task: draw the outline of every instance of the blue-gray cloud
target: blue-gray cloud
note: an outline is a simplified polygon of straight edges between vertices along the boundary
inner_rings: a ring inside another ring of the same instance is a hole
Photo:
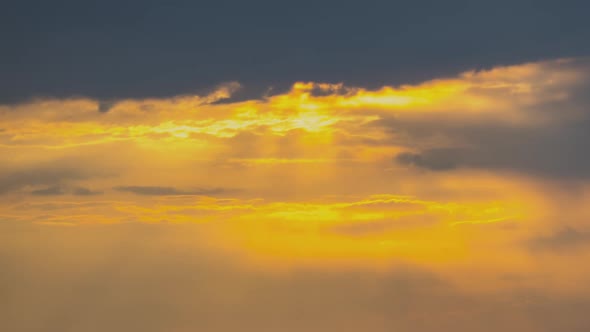
[[[65,193],[61,187],[57,186],[53,186],[45,188],[31,191],[31,194],[37,196],[53,196],[62,195]]]
[[[206,2],[182,1],[171,3],[131,0],[116,1],[108,0],[89,5],[69,0],[59,1],[11,2],[4,5],[0,14],[0,38],[2,45],[0,56],[0,102],[15,102],[38,96],[66,97],[84,95],[104,100],[133,97],[166,96],[198,92],[228,81],[238,81],[244,84],[243,97],[259,96],[271,86],[278,92],[295,81],[343,82],[348,85],[374,87],[389,84],[409,83],[449,75],[469,69],[559,57],[590,55],[590,23],[586,14],[590,8],[587,1],[540,1],[512,0],[480,2],[427,0],[414,2],[381,1],[364,4],[353,1],[291,2],[287,4],[263,0]]]
[[[199,188],[188,190],[184,190],[173,187],[153,186],[119,186],[114,188],[114,189],[118,191],[131,193],[139,195],[152,196],[184,195],[217,195],[222,194],[228,192],[228,189],[220,188]]]
[[[72,188],[61,186],[56,185],[48,187],[34,190],[33,189],[30,193],[35,196],[56,196],[63,195],[86,196],[90,196],[99,195],[103,192],[93,190],[83,187],[78,187]]]
[[[425,149],[417,149],[417,152],[406,152],[398,154],[394,159],[399,163],[435,171],[446,171],[458,168],[474,168],[518,171],[529,174],[569,178],[574,177],[590,177],[590,155],[586,153],[587,144],[590,140],[590,116],[587,120],[561,125],[532,128],[521,128],[491,124],[474,125],[469,127],[431,123],[431,134],[440,134],[465,143],[468,147],[460,147]],[[418,135],[421,131],[412,132],[412,129],[406,128],[413,135]]]
[[[534,251],[564,252],[569,252],[572,250],[585,246],[590,246],[590,232],[580,231],[570,227],[566,227],[548,235],[541,236],[531,239],[528,243],[529,248]]]
[[[57,194],[62,190],[59,185],[66,182],[81,180],[87,179],[98,175],[94,172],[83,168],[70,167],[55,163],[51,164],[41,164],[27,169],[6,171],[0,170],[0,195],[9,193],[21,190],[26,187],[43,186],[48,186],[44,188],[36,189],[31,193],[38,195],[48,195]]]

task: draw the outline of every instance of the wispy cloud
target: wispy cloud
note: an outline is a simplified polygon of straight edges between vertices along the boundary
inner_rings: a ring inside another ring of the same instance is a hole
[[[221,194],[226,193],[231,190],[220,188],[201,188],[189,190],[183,190],[172,187],[150,186],[118,186],[113,189],[124,192],[127,192],[139,195],[153,196],[182,195],[217,195]]]

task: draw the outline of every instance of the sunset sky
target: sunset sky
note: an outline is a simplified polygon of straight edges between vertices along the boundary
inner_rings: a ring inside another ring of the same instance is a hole
[[[125,0],[84,3],[76,1],[10,2],[0,10],[0,318],[1,332],[224,332],[228,331],[285,332],[496,332],[590,332],[590,41],[589,5],[581,1],[474,1],[356,2],[187,1],[167,2]]]

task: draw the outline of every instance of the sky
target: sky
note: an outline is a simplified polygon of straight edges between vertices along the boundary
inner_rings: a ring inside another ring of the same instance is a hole
[[[589,5],[582,1],[464,1],[364,2],[336,1],[283,3],[267,1],[167,2],[122,0],[83,4],[77,1],[7,2],[0,12],[0,330],[22,332],[342,331],[541,332],[590,330],[590,265],[590,180],[590,42]]]

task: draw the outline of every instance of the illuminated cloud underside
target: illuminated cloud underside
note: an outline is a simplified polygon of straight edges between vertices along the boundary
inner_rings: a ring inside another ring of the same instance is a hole
[[[565,264],[567,260],[551,258],[555,251],[570,250],[559,238],[576,238],[570,249],[585,258],[590,253],[586,249],[590,198],[590,159],[583,150],[584,138],[590,138],[588,104],[581,93],[588,84],[590,73],[587,59],[566,59],[470,72],[413,86],[388,87],[372,90],[335,84],[299,82],[289,92],[260,99],[223,104],[239,87],[238,83],[225,84],[208,96],[180,96],[169,99],[119,100],[106,103],[91,99],[39,100],[13,106],[0,106],[0,195],[0,216],[6,223],[39,227],[95,227],[102,224],[191,224],[208,240],[201,244],[213,251],[230,252],[233,258],[279,269],[312,265],[386,267],[395,262],[425,266],[466,286],[461,274],[467,272],[480,275],[477,287],[511,286],[507,274],[529,275]],[[570,282],[586,280],[589,272],[583,266],[578,270],[563,270],[552,277],[556,291],[580,291]],[[531,281],[531,285],[542,284],[545,277]]]

